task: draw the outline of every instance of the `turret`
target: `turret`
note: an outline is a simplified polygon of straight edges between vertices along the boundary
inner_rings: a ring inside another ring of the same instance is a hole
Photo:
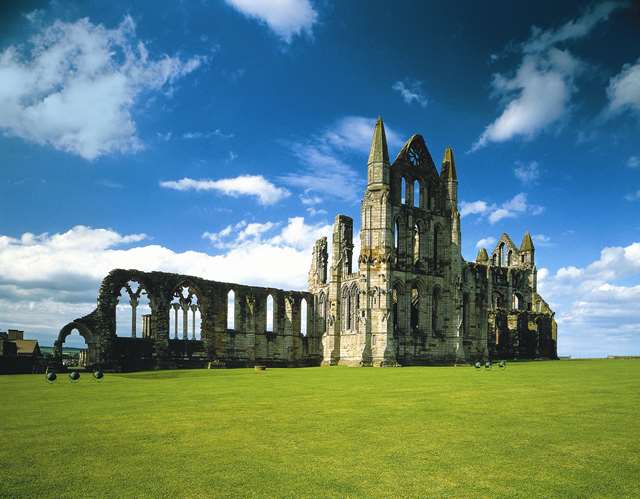
[[[309,289],[314,290],[317,286],[326,284],[327,280],[327,265],[328,261],[327,240],[326,236],[317,240],[313,248],[312,261],[308,279],[309,283]]]
[[[389,171],[390,165],[385,131],[383,122],[380,116],[376,123],[371,145],[368,161],[368,190],[389,189]]]
[[[457,211],[457,185],[458,183],[454,157],[453,152],[451,147],[447,147],[444,153],[441,170],[441,178],[445,184],[447,191],[447,199],[452,210]]]
[[[351,273],[352,265],[353,243],[353,219],[344,215],[337,215],[333,227],[332,256],[332,260],[331,275],[333,281]]]
[[[476,258],[476,263],[482,264],[486,264],[485,265],[489,263],[489,259],[487,251],[485,248],[481,248],[478,252]]]
[[[520,248],[520,252],[521,264],[528,266],[535,267],[535,248],[530,233],[526,232],[523,238]]]

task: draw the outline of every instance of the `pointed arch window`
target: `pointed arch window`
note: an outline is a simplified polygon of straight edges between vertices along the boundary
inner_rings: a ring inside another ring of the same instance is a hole
[[[392,306],[393,324],[394,334],[399,328],[399,304],[398,306],[399,299],[399,295],[398,290],[395,286],[392,291]]]
[[[397,219],[394,225],[394,248],[398,253],[399,251],[399,247],[400,229],[399,222]]]
[[[227,298],[227,330],[235,330],[235,294],[234,290],[229,290]]]
[[[266,302],[266,332],[274,332],[274,302],[273,298],[271,294],[268,294]]]
[[[413,206],[419,208],[421,207],[421,186],[419,181],[415,180],[413,184]]]
[[[300,303],[300,322],[301,320],[300,331],[302,335],[303,336],[307,336],[307,302],[305,298],[302,298],[301,302]]]
[[[420,253],[420,229],[418,224],[415,224],[413,228],[413,260],[414,264],[419,262],[421,256]]]
[[[410,320],[411,324],[411,328],[413,331],[417,330],[420,326],[419,313],[420,315],[420,296],[419,291],[416,285],[413,285],[411,292],[411,316]]]
[[[406,181],[404,177],[402,177],[401,182],[401,204],[405,206],[406,202],[407,190]]]

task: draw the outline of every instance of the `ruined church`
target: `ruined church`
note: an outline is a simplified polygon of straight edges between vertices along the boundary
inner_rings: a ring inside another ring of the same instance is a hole
[[[60,359],[63,342],[76,329],[87,343],[86,363],[90,367],[118,370],[215,366],[224,367],[261,365],[282,366],[344,365],[355,366],[397,366],[464,363],[482,360],[556,358],[557,327],[552,310],[538,293],[534,243],[527,232],[519,246],[504,233],[490,255],[483,247],[473,263],[463,260],[457,194],[458,181],[453,151],[446,148],[439,173],[421,135],[413,135],[402,148],[394,162],[390,163],[383,121],[377,119],[367,164],[367,184],[360,210],[360,255],[353,255],[353,219],[343,215],[336,216],[330,243],[323,237],[314,244],[307,291],[292,291],[211,281],[188,275],[115,269],[102,281],[95,311],[62,327],[53,350]],[[131,306],[131,336],[116,335],[116,309],[124,291]],[[142,315],[142,331],[138,335],[136,309],[141,296],[148,300],[150,313]]]

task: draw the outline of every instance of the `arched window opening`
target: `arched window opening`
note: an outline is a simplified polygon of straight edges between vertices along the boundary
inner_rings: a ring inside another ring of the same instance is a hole
[[[397,288],[393,288],[392,293],[392,304],[393,326],[394,332],[398,331],[399,327],[399,309],[398,304],[399,294]]]
[[[201,313],[199,301],[195,290],[188,285],[181,285],[174,291],[170,305],[170,313],[169,338],[188,340],[201,340]]]
[[[406,204],[406,198],[407,192],[406,181],[404,177],[402,177],[401,182],[401,204],[404,205]]]
[[[512,304],[512,308],[516,310],[522,310],[524,307],[524,301],[522,296],[518,293],[513,292]]]
[[[351,296],[346,287],[343,293],[343,307],[344,311],[343,316],[344,317],[343,324],[343,330],[351,330],[351,319],[352,309]]]
[[[435,287],[433,291],[432,298],[432,315],[431,317],[432,321],[431,325],[432,333],[435,335],[439,333],[439,309],[440,293],[439,288]]]
[[[495,253],[492,257],[492,265],[495,266],[496,266],[497,261],[497,257]]]
[[[227,330],[235,330],[235,293],[233,289],[228,292],[227,307]]]
[[[268,294],[266,302],[266,332],[274,332],[274,302],[273,298],[271,294]]]
[[[420,312],[420,299],[418,287],[414,286],[411,291],[411,316],[410,320],[411,324],[411,328],[413,331],[417,330],[420,326],[419,316]]]
[[[351,325],[351,329],[356,329],[358,324],[359,304],[359,291],[357,287],[354,287],[350,293],[351,311],[351,319],[350,321]]]
[[[501,267],[505,266],[506,259],[505,258],[505,244],[501,243],[499,247],[499,254],[498,258],[499,262],[498,265]]]
[[[416,179],[413,184],[413,206],[418,208],[422,205],[420,205],[421,201],[421,195],[420,182]]]
[[[319,299],[319,306],[318,310],[321,320],[321,333],[324,333],[326,331],[327,309],[327,300],[324,293],[321,293]]]
[[[438,260],[439,256],[438,252],[439,236],[439,226],[436,225],[434,228],[433,241],[433,261],[436,268],[438,267]]]
[[[302,298],[300,305],[300,319],[301,323],[300,330],[302,336],[307,336],[307,302],[305,298]]]
[[[510,249],[507,254],[507,266],[511,266],[512,265],[512,261],[513,253]]]
[[[418,225],[419,224],[415,224],[413,228],[413,258],[414,264],[418,262],[421,258],[420,251],[420,229]]]
[[[461,323],[463,337],[469,337],[469,297],[468,293],[464,293],[463,296],[462,325]]]
[[[87,358],[88,346],[83,336],[81,336],[79,330],[74,328],[65,339],[62,346],[62,362],[64,367],[71,368],[83,368],[87,367]]]
[[[498,292],[497,291],[494,295],[494,308],[504,308],[504,300],[502,295]]]
[[[137,338],[143,336],[143,328],[145,320],[143,316],[151,313],[150,302],[146,291],[137,280],[129,280],[121,289],[118,298],[118,302],[116,308],[116,335],[119,337],[130,337]]]
[[[399,222],[397,219],[394,225],[394,248],[397,254],[399,252],[400,238],[400,231]]]

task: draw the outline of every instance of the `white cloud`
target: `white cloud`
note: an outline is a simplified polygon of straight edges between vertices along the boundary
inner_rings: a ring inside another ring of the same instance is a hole
[[[392,89],[400,93],[405,103],[410,104],[414,102],[424,108],[428,105],[428,100],[422,89],[422,81],[406,80],[406,83],[402,81],[397,81],[393,84]]]
[[[626,200],[631,202],[640,200],[640,189],[626,195],[625,194],[625,198]]]
[[[520,162],[517,162],[514,170],[514,174],[516,177],[522,184],[527,185],[535,183],[539,179],[540,175],[540,171],[538,162],[532,161],[528,164]]]
[[[506,218],[514,218],[522,214],[528,213],[532,215],[536,215],[541,214],[545,209],[541,206],[529,203],[525,193],[520,193],[500,205],[494,203],[490,204],[482,200],[471,202],[462,201],[460,205],[460,214],[462,218],[471,215],[476,215],[487,218],[490,224],[494,224]]]
[[[477,249],[484,248],[489,248],[496,244],[497,240],[495,237],[490,236],[481,239],[477,241],[476,246]]]
[[[627,6],[628,2],[604,2],[586,10],[580,17],[570,20],[558,28],[546,30],[533,26],[530,38],[520,46],[523,58],[513,76],[508,77],[502,74],[494,75],[492,83],[493,94],[506,103],[500,116],[489,124],[470,150],[474,151],[487,145],[492,142],[497,143],[507,141],[517,137],[529,139],[550,126],[558,123],[569,113],[572,95],[576,90],[574,80],[583,68],[583,64],[566,49],[560,49],[556,46],[585,37],[599,24],[607,20],[611,13],[620,8]]]
[[[573,81],[582,64],[568,52],[552,48],[545,56],[527,54],[513,77],[509,78],[499,74],[494,75],[492,86],[495,94],[507,101],[502,114],[488,126],[472,147],[472,152],[492,142],[504,142],[518,136],[531,138],[546,127],[559,121],[568,110],[571,96],[574,90]]]
[[[538,273],[539,291],[555,308],[559,325],[560,351],[569,352],[583,356],[590,355],[603,356],[609,354],[631,353],[636,354],[640,351],[640,310],[636,305],[640,296],[640,284],[637,279],[640,274],[640,242],[635,242],[625,247],[607,247],[602,250],[599,259],[584,267],[570,266],[562,267],[553,274],[546,269],[540,269]],[[620,284],[615,281],[624,281],[625,285]]]
[[[234,137],[234,133],[226,133],[219,129],[213,129],[215,130],[201,132],[203,131],[186,132],[182,134],[182,138],[187,140],[200,139],[206,139],[214,137],[217,137],[225,139],[229,139]]]
[[[528,41],[523,44],[523,51],[527,53],[539,53],[559,43],[577,39],[587,36],[595,27],[598,24],[607,20],[611,13],[618,9],[623,8],[628,6],[628,2],[624,1],[615,2],[613,1],[606,1],[596,5],[592,6],[585,11],[583,15],[575,19],[570,20],[560,27],[556,29],[543,30],[537,26],[532,27],[532,34]]]
[[[640,157],[638,156],[630,156],[627,161],[626,165],[630,168],[640,168]]]
[[[91,311],[94,307],[100,282],[113,268],[134,268],[144,271],[165,271],[197,276],[218,281],[277,287],[285,289],[306,289],[312,246],[317,238],[331,235],[331,226],[323,224],[307,224],[302,217],[291,217],[286,224],[273,222],[254,224],[243,222],[217,232],[218,240],[229,243],[223,254],[213,255],[195,251],[176,252],[156,244],[132,245],[148,239],[144,234],[122,235],[112,230],[77,226],[64,233],[33,235],[25,232],[19,239],[0,235],[0,329],[8,327],[24,328],[30,335],[34,331],[49,344],[64,324]]]
[[[608,107],[608,112],[613,114],[627,110],[640,112],[640,58],[634,65],[627,64],[622,68],[621,72],[610,79],[607,91],[607,95],[609,100]]]
[[[359,200],[363,189],[366,172],[366,155],[369,151],[375,125],[376,119],[355,116],[346,116],[306,142],[298,142],[291,144],[291,151],[305,168],[301,171],[289,173],[281,177],[281,180],[289,185],[304,189],[306,195],[310,196],[314,193],[342,199],[351,202]],[[402,142],[397,132],[385,125],[385,129],[388,146],[399,148]],[[354,169],[350,164],[349,158],[357,157],[358,168]]]
[[[159,186],[180,191],[187,191],[191,190],[200,191],[216,191],[229,196],[236,197],[244,195],[256,197],[261,205],[269,205],[274,204],[290,195],[287,190],[276,186],[260,175],[244,175],[233,178],[221,179],[217,180],[205,179],[198,180],[189,178],[185,178],[175,181],[161,181]]]
[[[489,209],[490,205],[484,201],[480,200],[472,202],[461,201],[460,206],[460,214],[462,218],[469,215],[474,214],[485,214]]]
[[[347,116],[340,119],[325,131],[320,137],[315,140],[321,148],[336,148],[334,149],[368,153],[370,149],[372,137],[376,122],[376,118],[370,118],[359,116]],[[403,143],[402,139],[399,133],[385,124],[385,133],[389,148],[400,148]]]
[[[158,91],[171,92],[172,85],[202,65],[207,58],[197,56],[184,61],[176,56],[165,55],[155,60],[151,58],[144,43],[136,39],[135,22],[127,15],[118,27],[109,29],[99,24],[92,24],[87,18],[71,23],[57,21],[44,29],[30,40],[30,51],[24,47],[10,46],[0,53],[0,127],[6,134],[19,137],[38,144],[46,145],[92,160],[106,154],[139,150],[144,146],[136,132],[136,124],[133,116],[136,104],[143,92]]]
[[[305,33],[312,36],[312,27],[317,22],[318,14],[309,0],[226,0],[226,3],[248,17],[256,19],[266,24],[286,43],[290,43],[293,37]]]
[[[545,247],[549,247],[554,246],[554,244],[549,236],[548,236],[544,234],[533,234],[532,238],[536,245],[537,246]]]

